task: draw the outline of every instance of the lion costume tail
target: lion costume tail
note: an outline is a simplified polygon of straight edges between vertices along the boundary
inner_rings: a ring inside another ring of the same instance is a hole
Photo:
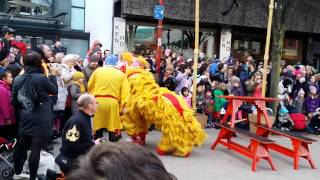
[[[192,111],[185,102],[183,98],[170,91],[165,88],[160,88],[161,96],[152,98],[157,101],[158,107],[150,107],[153,108],[157,108],[155,115],[155,120],[157,128],[161,129],[163,136],[158,146],[158,151],[164,151],[162,152],[172,153],[177,156],[188,156],[189,153],[191,153],[193,146],[199,146],[205,141],[206,137],[206,133],[202,128],[200,124],[195,118]]]

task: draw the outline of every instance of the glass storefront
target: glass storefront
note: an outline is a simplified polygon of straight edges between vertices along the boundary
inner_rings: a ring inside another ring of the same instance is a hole
[[[245,40],[241,40],[235,39],[232,44],[232,54],[235,59],[239,59],[243,58],[246,52],[248,52],[257,60],[263,60],[263,55],[262,42],[256,41]]]
[[[72,0],[71,17],[71,29],[76,30],[84,30],[85,24],[85,0]]]
[[[45,16],[53,13],[53,0],[21,0],[17,1],[7,0],[0,0],[0,11],[3,12],[7,11],[8,10],[10,6],[12,6],[16,7],[13,13],[14,14],[26,15],[37,16]]]
[[[67,53],[70,54],[78,54],[83,58],[87,57],[86,56],[87,50],[89,49],[88,44],[89,44],[88,40],[75,39],[61,38],[62,45],[67,48]]]
[[[194,31],[186,28],[170,28],[164,27],[162,35],[162,47],[165,49],[170,49],[184,54],[185,58],[193,58],[194,40]],[[135,38],[129,38],[134,42],[128,42],[128,48],[136,52],[136,53],[143,54],[147,49],[151,52],[156,49],[157,45],[157,41],[156,34],[157,31],[155,27],[146,26],[126,25],[131,27],[126,28],[128,29],[127,36],[132,36]],[[206,32],[204,31],[200,33],[200,51],[205,53],[208,58],[212,58],[215,54],[214,49],[214,31],[210,32],[208,31]]]

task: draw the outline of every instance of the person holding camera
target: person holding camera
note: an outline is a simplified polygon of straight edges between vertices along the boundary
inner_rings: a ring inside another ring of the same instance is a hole
[[[178,95],[180,93],[183,87],[189,87],[187,88],[191,87],[189,85],[189,75],[193,74],[192,73],[192,72],[191,68],[189,64],[182,64],[179,69],[178,73],[175,79],[175,80],[177,84],[176,89],[175,87],[175,91]]]
[[[255,72],[250,80],[245,82],[247,92],[247,96],[260,97],[261,97],[262,91],[262,73],[260,72]]]
[[[58,92],[57,80],[55,75],[56,71],[51,69],[51,74],[48,78],[44,76],[41,67],[41,56],[36,52],[33,51],[28,53],[23,60],[24,64],[24,74],[16,77],[13,84],[13,91],[12,95],[13,99],[13,103],[19,114],[19,118],[18,141],[14,153],[14,166],[16,175],[21,174],[25,162],[27,158],[27,151],[31,148],[31,152],[29,158],[30,180],[36,180],[40,157],[40,151],[45,148],[50,136],[52,136],[52,122],[53,118],[52,105],[49,94],[56,95]]]
[[[3,26],[2,28],[2,32],[3,36],[1,37],[3,37],[0,42],[0,49],[5,52],[6,55],[8,55],[10,51],[11,45],[11,43],[14,38],[15,32],[17,32],[13,29],[7,26]]]

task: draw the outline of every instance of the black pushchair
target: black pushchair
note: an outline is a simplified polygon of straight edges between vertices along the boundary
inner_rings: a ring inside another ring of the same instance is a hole
[[[15,139],[9,141],[1,137],[0,138],[0,179],[2,180],[12,179],[13,175],[14,175],[13,158],[13,149],[16,144],[17,140]]]

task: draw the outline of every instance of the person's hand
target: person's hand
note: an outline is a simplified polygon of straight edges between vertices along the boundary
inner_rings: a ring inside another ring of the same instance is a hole
[[[101,143],[101,139],[99,138],[94,141],[94,142],[96,145]]]
[[[191,69],[185,69],[185,74],[187,75],[191,74]]]
[[[55,59],[54,57],[51,57],[47,59],[50,61],[48,62],[53,63]]]
[[[53,67],[51,66],[49,70],[50,70],[50,75],[53,75],[55,76],[59,73],[57,71],[59,70],[55,67]]]
[[[6,125],[12,125],[12,120],[8,119],[10,120],[6,120]]]

